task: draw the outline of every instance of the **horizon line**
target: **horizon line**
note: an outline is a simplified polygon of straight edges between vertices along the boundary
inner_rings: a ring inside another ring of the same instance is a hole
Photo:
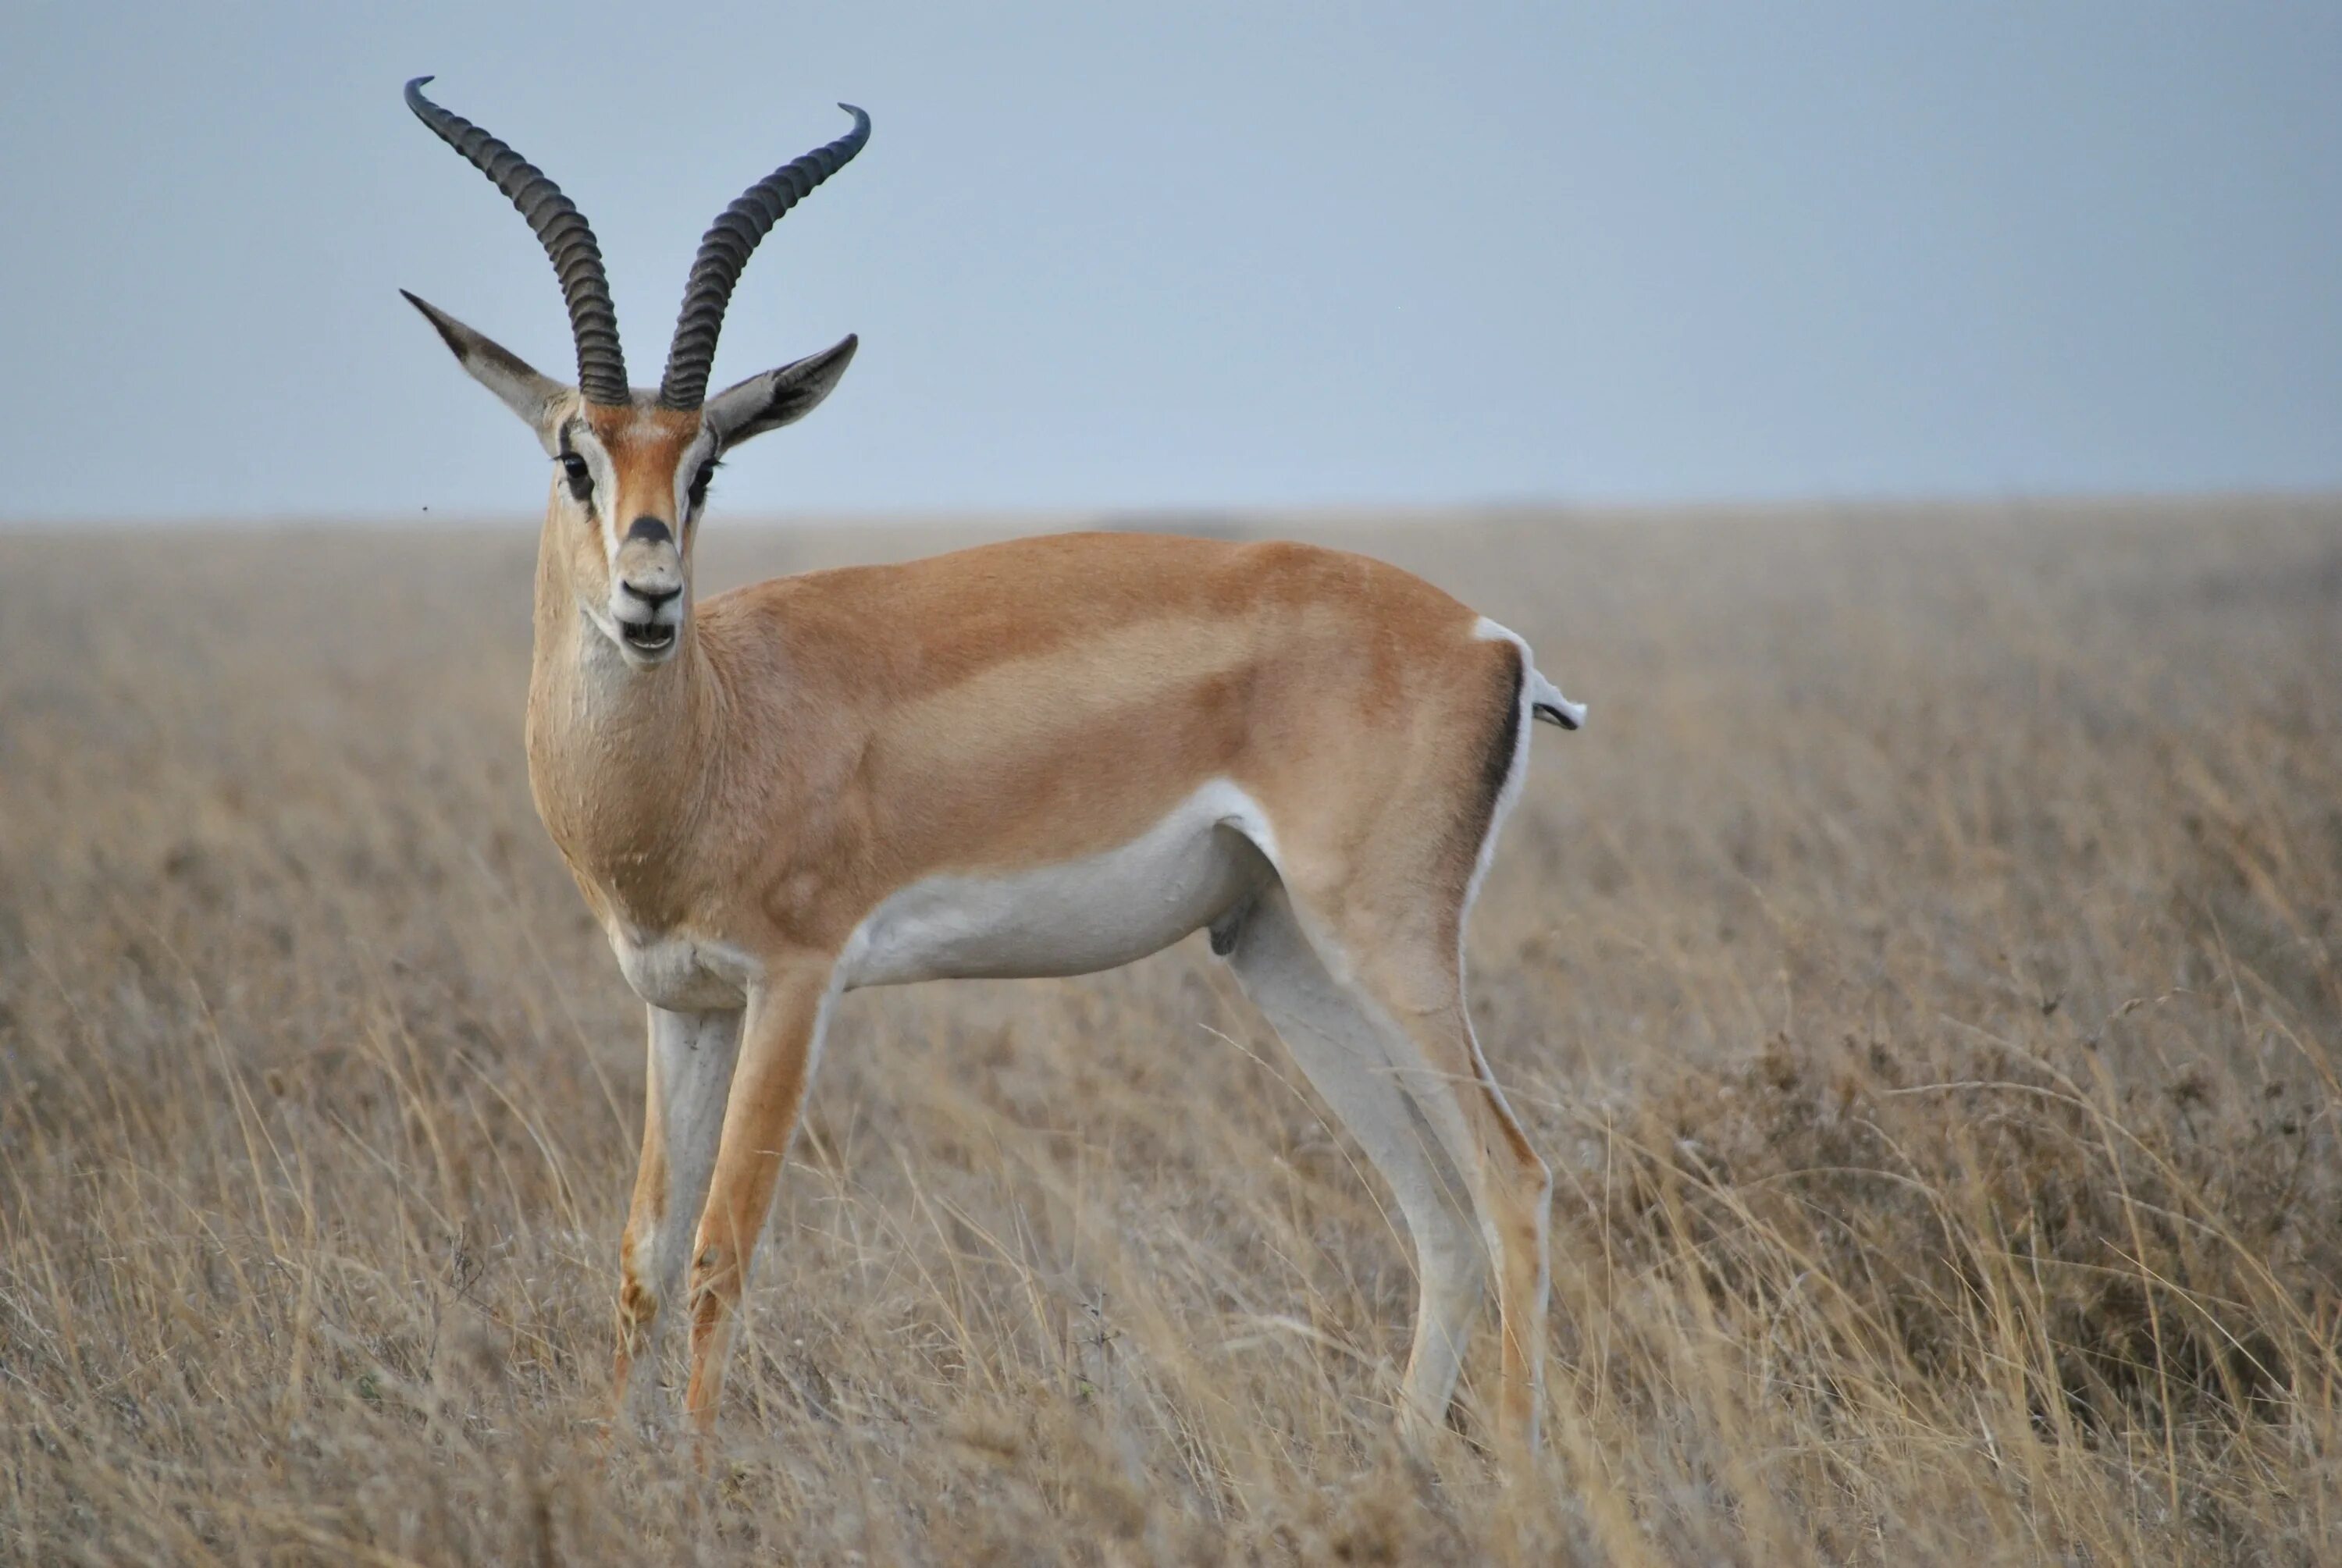
[[[721,514],[713,521],[720,527],[881,529],[1022,523],[1040,532],[1086,526],[1141,533],[1156,525],[1292,521],[1373,523],[1455,518],[1494,520],[1544,514],[1628,516],[1688,513],[1759,514],[1821,511],[1916,512],[2232,504],[2254,506],[2342,504],[2342,484],[2330,487],[2209,486],[2202,488],[1827,493],[1745,495],[1690,494],[1678,497],[1485,497],[1473,499],[1137,504],[768,509]],[[265,510],[244,513],[74,514],[0,518],[0,534],[202,531],[381,531],[398,527],[541,525],[543,512],[523,509],[430,511],[426,506],[414,513]]]

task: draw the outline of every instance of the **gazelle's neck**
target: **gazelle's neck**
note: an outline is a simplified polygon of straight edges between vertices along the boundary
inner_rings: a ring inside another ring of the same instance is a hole
[[[556,544],[557,520],[549,521],[538,560],[526,742],[532,792],[538,814],[599,914],[652,928],[681,918],[691,874],[689,849],[709,784],[720,693],[692,618],[686,615],[673,655],[651,668],[635,668],[584,613]]]

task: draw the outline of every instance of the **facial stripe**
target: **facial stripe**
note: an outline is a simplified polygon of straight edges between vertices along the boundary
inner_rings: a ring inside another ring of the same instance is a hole
[[[620,544],[612,515],[617,494],[615,468],[609,454],[583,418],[572,418],[560,430],[560,450],[573,453],[586,460],[592,482],[592,509],[603,539],[606,560],[614,569]]]
[[[688,519],[691,512],[689,494],[691,484],[700,467],[715,456],[715,439],[712,432],[704,430],[686,450],[674,474],[676,516],[679,529]]]

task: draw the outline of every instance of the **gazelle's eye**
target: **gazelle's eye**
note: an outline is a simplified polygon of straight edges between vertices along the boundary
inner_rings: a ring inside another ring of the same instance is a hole
[[[689,484],[687,494],[690,504],[695,509],[704,504],[714,474],[719,464],[716,460],[711,459],[702,464]]]
[[[563,452],[558,457],[565,480],[574,497],[582,504],[590,500],[593,486],[590,470],[585,459],[575,452]]]

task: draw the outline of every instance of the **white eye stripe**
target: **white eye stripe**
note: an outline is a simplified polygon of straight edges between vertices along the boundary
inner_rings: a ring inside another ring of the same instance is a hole
[[[623,545],[622,524],[630,524],[641,505],[621,506],[614,460],[606,447],[596,438],[588,426],[580,422],[566,425],[562,433],[567,442],[566,454],[585,464],[591,484],[589,505],[601,532],[607,561],[614,570]],[[721,462],[715,433],[704,431],[691,444],[676,467],[673,479],[674,513],[678,533],[696,510],[690,494],[699,473]]]
[[[675,476],[675,503],[678,520],[688,518],[694,509],[690,493],[701,470],[717,460],[718,454],[713,440],[704,433],[687,450],[685,459],[677,464]]]
[[[573,424],[568,428],[571,453],[585,462],[592,485],[586,504],[597,522],[607,560],[614,569],[620,546],[611,514],[610,499],[616,494],[614,471],[608,454],[583,424]]]

